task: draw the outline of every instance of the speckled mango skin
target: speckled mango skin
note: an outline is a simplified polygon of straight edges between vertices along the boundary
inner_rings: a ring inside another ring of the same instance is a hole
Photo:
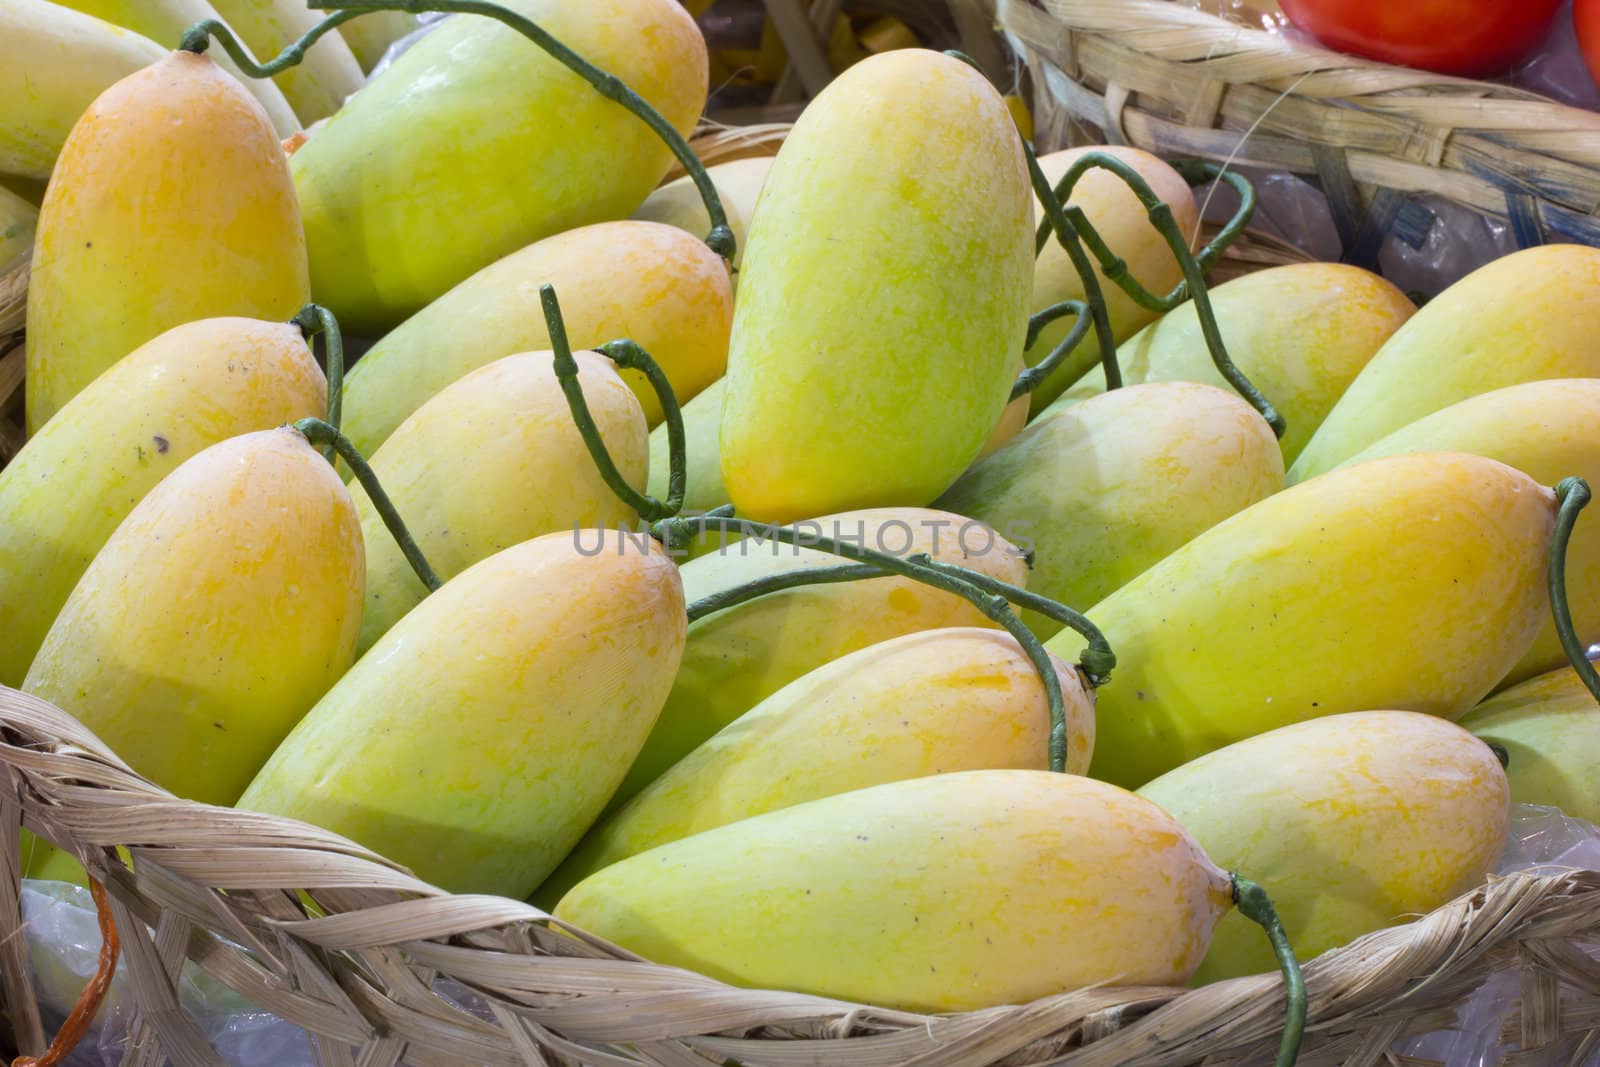
[[[1193,382],[1159,382],[1125,387],[1040,417],[1004,448],[978,464],[939,499],[940,506],[985,522],[1002,531],[1026,531],[1035,553],[1029,588],[1083,611],[1214,524],[1283,488],[1283,466],[1276,438],[1262,417],[1233,393]],[[1062,624],[1029,611],[1023,617],[1040,637],[1054,636]]]
[[[1211,528],[1085,612],[1105,634],[1119,661],[1111,681],[1097,691],[1097,741],[1091,775],[1134,788],[1214,749],[1291,723],[1349,711],[1387,707],[1457,718],[1484,696],[1526,651],[1550,611],[1543,578],[1555,511],[1554,494],[1521,473],[1495,461],[1460,453],[1414,453],[1351,466],[1275,494]],[[1083,642],[1074,631],[1062,631],[1045,646],[1063,659],[1076,658]]]
[[[725,366],[734,303],[726,265],[699,240],[673,227],[647,222],[610,222],[580,228],[534,243],[477,272],[384,337],[353,366],[346,383],[343,430],[365,454],[371,455],[408,416],[436,393],[472,370],[504,356],[551,347],[538,291],[546,283],[556,289],[570,345],[586,349],[626,337],[642,345],[666,372],[681,403],[718,379]],[[651,426],[662,418],[659,401],[640,373],[629,369],[622,376],[638,396]]]
[[[663,177],[673,159],[671,150],[643,121],[599,93],[516,30],[479,16],[462,16],[431,32],[363,88],[293,155],[291,165],[305,218],[314,293],[354,331],[375,334],[389,329],[483,267],[543,237],[632,213]],[[704,39],[690,15],[674,0],[506,0],[505,5],[526,16],[585,59],[620,79],[687,137],[706,103],[708,58]]]
[[[736,270],[741,262],[749,226],[760,191],[773,162],[772,156],[759,156],[716,164],[705,169],[717,190],[730,228],[738,244],[732,263]],[[686,175],[660,187],[649,195],[632,217],[636,219],[671,225],[703,240],[710,230],[710,221],[700,194],[691,177]]]
[[[1302,962],[1374,930],[1424,914],[1480,884],[1504,848],[1511,800],[1506,777],[1491,749],[1462,728],[1435,716],[1403,711],[1374,711],[1338,715],[1287,726],[1215,751],[1162,776],[1137,791],[1172,814],[1216,862],[1261,884],[1271,897],[1297,955]],[[1197,984],[1277,969],[1273,953],[1259,928],[1235,912],[1223,918],[1195,980]]]
[[[505,357],[466,375],[417,409],[371,458],[371,467],[435,572],[445,581],[492,554],[537,536],[558,531],[634,528],[639,517],[605,484],[578,431],[555,373],[552,352],[532,352]],[[351,486],[368,552],[366,602],[358,651],[364,651],[428,594],[362,487]],[[638,401],[606,358],[592,352],[577,352],[578,379],[594,421],[618,470],[631,486],[645,483],[648,433]]]
[[[40,211],[27,304],[27,422],[30,435],[109,366],[158,334],[183,323],[222,315],[287,321],[308,301],[306,249],[295,197],[281,145],[259,104],[207,57],[177,51],[107,89],[78,121],[63,147]]]
[[[1401,427],[1467,398],[1522,382],[1554,378],[1600,377],[1600,249],[1576,245],[1555,244],[1526,249],[1494,260],[1446,289],[1415,314],[1375,354],[1327,416],[1287,473],[1291,485],[1329,470]]]
[[[653,542],[622,541],[616,531],[577,542],[570,530],[538,537],[491,556],[450,580],[384,635],[297,726],[241,797],[238,807],[292,817],[335,831],[411,868],[419,877],[452,891],[524,897],[544,879],[598,815],[656,718],[682,653],[685,622],[683,594],[677,568]]]
[[[0,684],[18,686],[54,619],[92,559],[135,505],[178,465],[208,447],[232,436],[322,414],[326,405],[326,380],[295,326],[242,318],[206,319],[174,328],[139,347],[79,394],[0,471],[0,634]]]
[[[1038,673],[1013,637],[1001,631],[954,626],[905,635],[857,651],[821,667],[781,689],[696,748],[609,819],[593,829],[539,892],[551,906],[572,886],[595,871],[642,851],[735,821],[839,793],[926,775],[978,769],[1048,769],[1049,708]],[[1068,731],[1068,773],[1081,774],[1088,767],[1093,745],[1093,698],[1072,666],[1053,660],[1063,695]]]
[[[767,177],[745,251],[732,333],[720,436],[722,476],[739,513],[765,521],[785,521],[859,507],[928,504],[976,458],[1002,415],[1025,336],[1033,262],[1031,198],[1020,139],[1001,98],[980,73],[956,59],[919,48],[880,53],[851,67],[812,101],[787,138]]]
[[[1483,739],[1504,746],[1511,756],[1507,770],[1513,802],[1557,807],[1569,815],[1600,825],[1600,706],[1570,666],[1531,678],[1482,702],[1459,721],[1461,726]]]
[[[48,633],[22,687],[75,715],[138,772],[180,796],[215,804],[232,804],[281,739],[353,662],[363,587],[363,550],[354,505],[331,465],[294,430],[279,428],[234,436],[191,457],[157,485],[129,514],[89,566]]]
[[[1102,782],[1039,770],[978,770],[901,781],[820,799],[698,834],[624,860],[579,883],[557,906],[555,916],[660,963],[676,965],[737,985],[785,989],[917,1011],[962,1011],[1034,999],[1091,985],[1167,985],[1184,982],[1204,954],[1217,921],[1230,906],[1230,882],[1182,828],[1155,805]]]
[[[1280,443],[1285,464],[1291,464],[1332,407],[1372,356],[1416,310],[1404,293],[1382,277],[1353,266],[1330,263],[1302,263],[1267,269],[1231,280],[1210,290],[1210,299],[1229,358],[1286,418],[1287,430]],[[1119,365],[1125,384],[1169,380],[1196,381],[1232,390],[1213,364],[1193,302],[1186,302],[1128,339],[1118,350]],[[1057,407],[1104,392],[1104,371],[1098,365],[1057,401]]]

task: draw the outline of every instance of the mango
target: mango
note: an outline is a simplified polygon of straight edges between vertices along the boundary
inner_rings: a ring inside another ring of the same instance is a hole
[[[1600,825],[1600,707],[1571,667],[1546,673],[1504,690],[1478,705],[1460,720],[1460,725],[1484,740],[1503,746],[1510,756],[1507,770],[1512,802],[1558,807],[1568,815]]]
[[[684,501],[684,513],[709,511],[730,503],[721,475],[718,435],[726,379],[720,378],[682,406],[685,442],[686,491]],[[668,492],[670,469],[670,451],[666,424],[662,422],[650,431],[648,493],[664,501]]]
[[[580,226],[629,216],[659,182],[674,159],[670,149],[641,119],[606,98],[516,30],[483,17],[465,15],[433,30],[389,65],[295,152],[290,163],[305,220],[314,292],[351,330],[375,335],[391,328],[481,269],[531,243]],[[707,100],[706,45],[694,21],[675,0],[507,0],[505,5],[531,20],[594,65],[623,81],[687,137]]]
[[[1208,385],[1173,381],[1123,387],[1064,409],[1050,409],[1007,445],[969,471],[939,499],[939,506],[985,523],[1013,538],[1027,535],[1035,552],[1029,589],[1081,610],[1092,606],[1214,524],[1283,488],[1283,465],[1276,438],[1267,423],[1239,396]],[[1030,611],[1024,618],[1042,639],[1060,631],[1061,623]]]
[[[1280,443],[1285,464],[1291,464],[1350,383],[1384,343],[1417,310],[1403,292],[1382,277],[1353,266],[1331,263],[1302,263],[1271,268],[1235,278],[1210,290],[1210,301],[1231,360],[1286,418],[1287,429]],[[1193,302],[1188,301],[1148,326],[1118,347],[1118,360],[1124,384],[1175,380],[1201,382],[1232,390],[1212,361]],[[1105,391],[1104,369],[1098,365],[1059,399],[1057,405],[1074,402]]]
[[[1291,485],[1329,470],[1401,427],[1467,398],[1514,384],[1552,378],[1600,377],[1600,248],[1558,244],[1529,248],[1495,260],[1450,286],[1415,314],[1376,353],[1339,400],[1289,470]]]
[[[698,239],[674,228],[652,223],[616,222],[581,228],[540,241],[481,270],[384,337],[351,368],[345,391],[344,430],[360,450],[370,456],[410,414],[435,394],[470,371],[502,357],[551,347],[538,291],[544,283],[554,286],[571,346],[586,349],[623,337],[634,339],[663,367],[680,401],[688,400],[723,374],[734,303],[726,265]],[[642,375],[632,370],[622,373],[639,398],[651,426],[662,418],[659,402]]]
[[[718,192],[728,223],[736,238],[737,246],[732,264],[736,271],[741,262],[748,229],[760,190],[774,160],[769,155],[729,161],[708,167],[707,172]],[[702,239],[708,234],[711,224],[699,192],[691,177],[685,175],[660,187],[649,195],[632,217],[636,219],[671,225]]]
[[[82,721],[137,771],[180,796],[214,804],[231,804],[294,724],[353,662],[362,595],[363,552],[354,506],[334,470],[297,431],[281,428],[242,434],[200,451],[167,476],[129,513],[91,563],[54,622],[26,676],[22,689],[56,704]]]
[[[1268,497],[1210,528],[1087,611],[1117,654],[1115,675],[1097,693],[1097,737],[1092,776],[1135,787],[1219,747],[1296,722],[1354,710],[1393,708],[1458,718],[1483,697],[1527,651],[1549,612],[1544,573],[1555,512],[1554,494],[1525,475],[1493,460],[1460,453],[1412,453],[1347,467]],[[1062,631],[1045,646],[1064,659],[1076,658],[1083,641],[1074,631]]]
[[[1299,958],[1304,962],[1372,931],[1431,911],[1480,884],[1499,858],[1507,837],[1510,797],[1506,775],[1489,747],[1455,724],[1430,715],[1401,711],[1372,711],[1337,715],[1286,726],[1222,748],[1165,774],[1137,791],[1172,815],[1221,867],[1242,872],[1267,889]],[[1224,917],[1193,980],[1204,983],[1277,969],[1275,958],[1260,929],[1235,912]]]
[[[450,580],[385,634],[295,728],[246,790],[238,807],[300,819],[344,835],[414,869],[418,876],[453,891],[525,896],[546,877],[597,816],[656,718],[683,649],[685,614],[679,571],[654,542],[640,543],[611,530],[592,544],[564,531],[530,540],[489,557]]]
[[[419,407],[370,459],[373,470],[436,574],[446,580],[492,554],[537,536],[558,531],[592,537],[596,529],[633,528],[639,517],[607,486],[583,442],[557,378],[551,352],[533,352],[505,357],[468,374]],[[362,488],[352,488],[368,552],[366,604],[358,648],[364,652],[428,593]],[[592,352],[577,352],[578,380],[610,455],[629,484],[642,485],[646,475],[647,433],[639,403],[607,358]]]
[[[1175,821],[1155,805],[1103,782],[1039,770],[977,770],[931,776],[834,795],[697,834],[616,863],[578,884],[555,908],[555,916],[659,963],[684,967],[735,985],[782,989],[923,1012],[959,1011],[1014,1004],[1092,985],[1169,985],[1183,982],[1202,959],[1217,921],[1231,906],[1230,880]]]
[[[73,127],[56,165],[40,214],[27,304],[27,425],[35,434],[56,411],[115,362],[164,330],[199,319],[230,315],[281,321],[291,318],[308,300],[305,244],[283,151],[263,111],[241,86],[204,55],[177,52],[107,88]]]
[[[303,124],[308,125],[335,112],[346,98],[361,88],[366,78],[356,58],[342,37],[342,28],[324,34],[304,54],[300,62],[276,75],[272,80],[277,84]],[[212,5],[245,44],[261,61],[271,60],[317,25],[328,12],[311,10],[305,0],[209,0]]]
[[[1021,395],[1010,401],[1004,409],[990,436],[976,458],[975,464],[993,454],[1017,436],[1027,424],[1030,407],[1028,395]],[[1026,371],[1026,364],[1019,361],[1015,374],[1019,376]]]
[[[384,56],[391,45],[419,27],[415,14],[396,11],[370,11],[339,26],[339,32],[357,58],[364,72],[370,72]]]
[[[817,668],[854,651],[903,634],[945,627],[995,625],[968,601],[905,577],[888,577],[787,589],[705,616],[691,625],[681,665],[656,726],[613,800],[614,810],[697,746],[786,685]],[[884,508],[824,516],[798,524],[807,534],[851,541],[893,555],[907,556],[921,552],[1020,586],[1028,579],[1024,555],[990,528],[946,512],[913,508]],[[720,541],[715,549],[682,565],[681,572],[688,604],[768,575],[804,568],[840,566],[848,561],[816,549],[790,546],[752,536]]]
[[[1600,484],[1600,379],[1550,379],[1507,387],[1468,398],[1405,426],[1359,453],[1349,464],[1377,457],[1417,451],[1463,451],[1493,459],[1517,469],[1542,484],[1554,485],[1567,476],[1582,476],[1592,485]],[[1566,582],[1577,634],[1585,647],[1600,640],[1600,528],[1580,520],[1574,528],[1567,555]],[[1552,621],[1547,619],[1532,645],[1500,683],[1508,686],[1568,663]]]
[[[163,479],[191,457],[228,438],[323,413],[326,403],[326,381],[296,326],[249,319],[225,318],[196,321],[167,331],[126,356],[71,401],[0,472],[0,633],[0,684],[19,686],[47,631],[86,569],[129,512]]]
[[[980,73],[958,60],[920,48],[875,55],[848,69],[810,103],[787,138],[766,180],[747,244],[734,319],[719,440],[723,479],[739,512],[764,521],[783,521],[863,506],[926,505],[977,457],[1004,410],[1025,336],[1032,258],[1029,186],[1020,140],[1002,100]]]

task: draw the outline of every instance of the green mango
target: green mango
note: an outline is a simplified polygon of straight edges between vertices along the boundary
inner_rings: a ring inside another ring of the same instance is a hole
[[[37,208],[22,197],[0,186],[0,278],[31,255],[38,214]]]
[[[717,435],[720,422],[726,378],[718,380],[682,406],[685,441],[686,492],[683,507],[684,513],[705,512],[730,503],[727,491],[722,481]],[[666,424],[662,423],[650,431],[648,493],[664,501],[669,489],[670,454]]]
[[[1513,802],[1557,807],[1567,814],[1600,826],[1600,706],[1571,666],[1544,674],[1502,691],[1478,705],[1459,721],[1462,727],[1489,742],[1503,746],[1509,754],[1507,773]]]

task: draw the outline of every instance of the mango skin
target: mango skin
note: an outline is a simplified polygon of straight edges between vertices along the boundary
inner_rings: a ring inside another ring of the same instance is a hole
[[[745,252],[730,346],[720,437],[722,476],[739,513],[767,521],[783,521],[859,507],[927,504],[977,457],[1001,416],[1025,336],[1033,257],[1031,200],[1020,140],[1002,100],[982,75],[958,60],[918,48],[875,55],[849,68],[810,103],[785,142],[766,179]]]
[[[1468,397],[1523,382],[1554,378],[1600,377],[1600,248],[1555,244],[1526,249],[1495,260],[1452,285],[1422,308],[1381,348],[1344,393],[1290,469],[1288,477],[1291,485],[1331,469],[1397,429]]]
[[[178,467],[131,511],[85,572],[47,635],[22,687],[75,715],[141,774],[179,795],[211,804],[232,804],[285,734],[353,662],[365,569],[354,504],[330,464],[294,430],[283,428],[243,434],[207,448]]]
[[[307,715],[252,782],[237,806],[297,818],[350,837],[451,891],[526,896],[554,868],[599,813],[654,721],[677,666],[684,639],[684,601],[677,569],[654,542],[623,541],[616,531],[578,543],[570,530],[539,537],[493,555],[449,581],[391,629]]]
[[[309,300],[304,235],[282,148],[258,102],[207,57],[178,51],[106,89],[77,122],[61,152],[40,213],[27,304],[27,427],[35,434],[57,410],[115,362],[169,328],[202,318],[232,315],[286,321]]]
[[[296,326],[241,318],[205,319],[169,330],[126,356],[75,398],[0,471],[0,633],[0,684],[19,686],[53,621],[95,555],[137,503],[182,462],[229,437],[324,413],[327,383]]]
[[[313,290],[352,331],[378,334],[396,325],[478,270],[537,240],[577,227],[630,215],[660,181],[673,159],[671,151],[643,121],[607,99],[517,31],[482,17],[467,16],[433,30],[363,88],[293,155],[291,165],[305,220]],[[675,0],[507,0],[506,5],[532,20],[575,52],[627,84],[687,138],[706,103],[708,59],[704,40],[693,20]]]
[[[1210,290],[1210,298],[1229,357],[1286,418],[1287,430],[1280,443],[1285,464],[1291,464],[1330,410],[1373,355],[1417,309],[1402,291],[1380,276],[1347,264],[1303,263],[1272,268],[1236,278]],[[1211,360],[1192,300],[1152,323],[1118,347],[1118,361],[1125,384],[1170,380],[1202,382],[1233,391]],[[1098,365],[1057,401],[1057,406],[1104,392],[1104,369]]]
[[[352,367],[346,383],[343,429],[369,457],[409,415],[435,394],[474,369],[507,355],[550,348],[538,290],[551,283],[559,300],[570,345],[579,350],[621,338],[635,339],[662,366],[682,403],[719,378],[725,366],[734,303],[726,265],[700,241],[675,228],[644,222],[612,222],[581,228],[534,243],[479,271],[384,337]],[[663,418],[658,400],[640,373],[623,372],[653,426]]]
[[[773,162],[773,157],[763,156],[734,160],[707,167],[706,171],[717,190],[730,228],[736,238],[736,249],[732,264],[736,272],[741,262],[749,226],[760,191]],[[675,226],[703,240],[710,231],[710,220],[698,190],[691,177],[685,175],[660,187],[649,195],[632,218]]]
[[[1049,709],[1038,673],[1014,638],[1002,631],[955,626],[905,635],[853,652],[790,683],[699,746],[588,835],[539,892],[551,904],[592,872],[659,845],[780,808],[875,785],[953,771],[987,769],[1048,769]],[[1056,659],[1053,663],[1062,690],[1068,730],[1067,773],[1083,774],[1093,749],[1093,697],[1074,668]]]
[[[1555,511],[1553,492],[1496,461],[1459,453],[1413,453],[1352,466],[1275,494],[1214,526],[1087,611],[1117,654],[1116,672],[1097,693],[1097,740],[1092,776],[1135,787],[1219,747],[1295,722],[1354,710],[1394,708],[1457,718],[1478,702],[1528,649],[1549,611],[1543,576]],[[1077,656],[1083,639],[1065,630],[1045,645],[1064,660]]]
[[[1001,531],[1029,531],[1035,553],[1029,589],[1081,610],[1095,604],[1209,527],[1283,488],[1283,463],[1273,431],[1250,406],[1231,392],[1186,381],[1128,386],[1063,409],[1053,409],[1028,426],[1016,439],[967,473],[938,500],[941,507],[983,521]],[[1061,630],[1056,620],[1028,611],[1023,618],[1042,639]]]
[[[1506,776],[1490,748],[1460,727],[1431,715],[1400,711],[1374,711],[1337,715],[1287,726],[1228,746],[1163,775],[1137,792],[1172,814],[1218,864],[1261,884],[1270,896],[1302,963],[1374,930],[1429,912],[1482,883],[1504,849],[1509,819],[1510,792]],[[1194,980],[1198,984],[1278,969],[1272,950],[1259,927],[1234,912],[1223,918]]]
[[[1510,756],[1507,772],[1513,802],[1557,807],[1567,814],[1600,825],[1600,706],[1571,667],[1545,673],[1500,692],[1478,705],[1459,721],[1461,726],[1484,740],[1505,746]]]
[[[1152,803],[1091,779],[1036,770],[978,770],[901,781],[816,800],[698,834],[624,860],[579,883],[557,906],[555,916],[654,960],[739,985],[784,989],[916,1011],[960,1011],[1020,1002],[1096,984],[1167,985],[1184,982],[1204,954],[1215,924],[1231,903],[1229,880],[1179,825]]]
[[[492,554],[542,534],[636,527],[639,518],[606,484],[582,440],[556,376],[551,352],[534,352],[505,357],[468,374],[422,405],[370,459],[373,470],[435,572],[445,581]],[[366,603],[358,649],[362,653],[428,593],[360,485],[351,486],[368,554]],[[643,484],[646,475],[647,437],[642,409],[609,360],[593,352],[577,352],[578,380],[607,449],[629,485]]]

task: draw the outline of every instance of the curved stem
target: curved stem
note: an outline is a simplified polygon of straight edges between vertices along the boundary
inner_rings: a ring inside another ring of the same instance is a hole
[[[1019,375],[1012,388],[1010,399],[1014,400],[1035,390],[1060,367],[1066,365],[1068,357],[1072,354],[1093,323],[1084,301],[1070,300],[1055,304],[1030,317],[1028,338],[1025,348],[1031,348],[1045,325],[1069,312],[1076,312],[1077,318],[1071,330],[1044,359]],[[1085,365],[1070,377],[1075,381],[1093,365],[1092,361],[1085,361]],[[1116,386],[1121,385],[1119,367]],[[1116,367],[1114,358],[1111,366]]]
[[[352,20],[364,12],[357,10],[340,10],[328,16],[312,27],[299,39],[287,45],[279,55],[264,63],[257,62],[228,25],[218,19],[205,19],[188,28],[182,37],[177,49],[201,55],[208,49],[211,38],[215,38],[242,72],[253,78],[270,78],[299,64],[309,49],[322,37],[342,24]]]
[[[1558,504],[1547,571],[1547,583],[1554,624],[1564,650],[1574,670],[1596,700],[1600,702],[1600,676],[1587,656],[1587,650],[1577,636],[1568,601],[1565,576],[1566,559],[1570,538],[1578,515],[1590,501],[1591,491],[1585,480],[1576,476],[1562,480],[1554,489]]]
[[[12,1067],[54,1067],[65,1062],[87,1033],[111,986],[120,950],[119,939],[103,886],[91,877],[88,884],[96,909],[102,942],[95,971],[79,995],[67,1018],[58,1030],[44,1054],[37,1058],[24,1056],[13,1061]]]
[[[1170,163],[1191,186],[1214,180],[1220,180],[1233,188],[1240,198],[1240,204],[1228,221],[1195,256],[1203,272],[1208,271],[1221,257],[1225,250],[1242,234],[1255,213],[1258,200],[1254,185],[1241,174],[1222,165],[1199,159],[1180,159]],[[1186,297],[1187,282],[1179,287]]]
[[[341,332],[336,318],[330,310],[313,303],[302,308],[290,322],[300,329],[308,345],[320,334],[324,344],[324,362],[327,390],[327,409],[326,422],[336,430],[340,429],[342,421],[342,397],[344,373],[344,358]],[[331,463],[335,455],[330,445],[323,453]]]
[[[659,505],[660,514],[642,515],[649,522],[677,513],[682,509],[686,490],[686,439],[681,408],[668,376],[642,346],[629,339],[620,339],[600,345],[597,350],[622,368],[638,370],[647,377],[662,407],[668,440],[669,473],[667,499]]]
[[[1236,873],[1231,875],[1233,898],[1240,914],[1261,926],[1270,940],[1284,977],[1286,997],[1286,1020],[1275,1062],[1276,1067],[1293,1067],[1297,1059],[1306,1024],[1307,996],[1302,971],[1279,917],[1267,893],[1260,885],[1243,878]]]
[[[707,596],[691,603],[686,611],[690,624],[705,616],[775,592],[812,585],[846,582],[884,576],[887,572],[877,567],[866,564],[846,564],[832,567],[807,568],[770,574]]]

